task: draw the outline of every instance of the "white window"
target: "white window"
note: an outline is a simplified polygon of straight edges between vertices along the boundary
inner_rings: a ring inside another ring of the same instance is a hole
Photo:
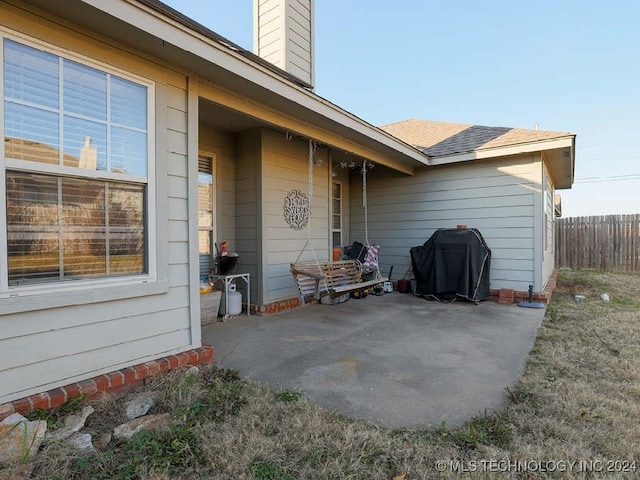
[[[80,60],[63,57],[45,49],[3,37],[2,42],[2,109],[0,130],[4,138],[4,153],[0,159],[2,195],[0,219],[6,219],[6,230],[0,235],[2,252],[0,290],[10,290],[25,285],[149,274],[149,199],[150,103],[152,84],[101,68]]]
[[[200,154],[198,163],[199,167],[198,172],[198,217],[199,239],[199,273],[201,278],[206,278],[211,272],[213,265],[213,244],[215,236],[214,221],[215,221],[214,194],[214,183],[215,157],[212,155],[206,155]]]
[[[332,245],[334,248],[342,246],[342,184],[334,181],[332,184]]]

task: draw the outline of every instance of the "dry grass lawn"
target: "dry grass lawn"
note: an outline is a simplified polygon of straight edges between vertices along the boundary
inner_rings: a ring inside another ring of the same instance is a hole
[[[89,456],[54,442],[47,443],[37,459],[32,478],[45,479],[276,479],[344,479],[531,478],[637,478],[640,464],[640,275],[604,274],[577,271],[562,273],[521,382],[508,390],[506,406],[493,416],[474,419],[461,429],[391,430],[341,416],[304,398],[299,392],[277,391],[261,384],[239,378],[234,372],[211,368],[193,376],[178,372],[154,380],[148,387],[161,393],[156,412],[172,412],[173,424],[160,432],[140,434],[129,443],[111,442],[106,448]],[[122,419],[115,413],[120,399],[111,397],[100,401],[86,428],[96,435],[117,425]],[[609,304],[599,299],[602,292],[611,296]],[[0,478],[11,473],[13,466],[0,471]],[[577,294],[585,295],[585,300],[579,303],[573,298]]]

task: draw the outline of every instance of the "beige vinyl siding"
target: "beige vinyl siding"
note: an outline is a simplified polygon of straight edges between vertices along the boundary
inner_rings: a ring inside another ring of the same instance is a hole
[[[187,151],[187,81],[184,75],[164,68],[140,55],[127,54],[122,45],[111,45],[105,40],[98,40],[87,32],[75,30],[2,4],[0,10],[3,25],[50,45],[108,65],[105,69],[115,68],[155,81],[155,159],[155,206],[157,215],[155,231],[151,239],[156,242],[158,282],[151,284],[104,288],[98,285],[84,291],[58,293],[59,297],[78,298],[65,306],[51,307],[41,297],[31,299],[28,311],[0,315],[0,403],[6,402],[162,356],[194,348],[190,326],[189,277]],[[0,304],[19,306],[22,299],[0,298]],[[131,291],[150,287],[155,294],[134,296]]]
[[[296,230],[289,227],[284,218],[283,211],[284,199],[289,192],[296,189],[308,194],[309,171],[308,158],[309,147],[307,142],[298,139],[286,140],[284,133],[264,130],[262,150],[263,160],[263,188],[264,236],[265,293],[264,304],[286,299],[295,298],[298,294],[290,272],[290,263],[295,262],[304,247],[308,237],[307,228]],[[319,260],[327,260],[330,242],[329,215],[329,175],[326,149],[317,149],[316,156],[322,163],[313,167],[314,191],[311,208],[311,244]],[[314,260],[311,247],[306,247],[300,260]]]
[[[237,157],[235,168],[235,246],[231,246],[239,255],[237,271],[243,273],[249,273],[251,281],[251,295],[252,303],[259,303],[261,299],[261,290],[259,286],[262,270],[260,259],[260,224],[259,205],[260,185],[259,181],[260,163],[261,135],[260,130],[252,130],[237,135]],[[246,290],[244,283],[240,280],[237,284],[239,290]]]
[[[254,0],[254,45],[256,45],[256,52],[259,56],[310,84],[313,84],[313,47],[312,43],[313,7],[313,0]]]
[[[290,6],[287,12],[287,32],[289,39],[287,46],[287,66],[286,70],[307,82],[313,85],[313,62],[312,29],[312,0],[289,0]]]
[[[255,25],[254,27],[259,41],[253,41],[257,48],[256,52],[259,56],[284,69],[283,57],[284,37],[284,32],[282,27],[284,22],[281,5],[281,0],[253,0],[259,4],[253,7],[258,9],[256,13]]]
[[[479,229],[492,251],[491,276],[491,288],[512,288],[525,291],[534,280],[534,198],[540,191],[540,161],[533,155],[525,155],[501,161],[479,161],[440,167],[430,167],[417,170],[414,176],[405,176],[381,167],[374,168],[368,175],[369,240],[371,244],[381,244],[380,257],[382,271],[386,274],[393,264],[395,279],[402,277],[410,264],[409,248],[423,244],[437,228],[454,228],[461,223]],[[361,177],[352,175],[351,190],[351,239],[364,241],[364,223],[361,197],[362,193]]]

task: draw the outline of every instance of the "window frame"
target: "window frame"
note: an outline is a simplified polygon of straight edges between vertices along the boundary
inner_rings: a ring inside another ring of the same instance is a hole
[[[217,241],[217,220],[216,216],[217,206],[216,190],[217,172],[217,156],[214,152],[200,150],[198,153],[198,159],[200,164],[200,157],[206,157],[211,159],[211,169],[212,183],[211,182],[212,189],[212,225],[208,226],[201,226],[198,220],[198,265],[200,266],[199,235],[201,231],[206,231],[210,232],[211,245],[209,245],[211,259],[210,259],[212,268],[213,267],[216,255],[214,245]],[[202,173],[201,172],[198,166],[198,174]],[[200,205],[198,205],[198,212],[200,212]],[[199,278],[201,275],[200,268],[199,271]]]
[[[335,180],[332,180],[331,185],[331,249],[336,248],[333,244],[333,237],[335,233],[340,233],[340,247],[344,247],[343,242],[344,238],[343,235],[344,231],[343,226],[343,209],[344,193],[343,182]],[[340,194],[339,200],[340,204],[340,210],[337,214],[340,220],[340,225],[339,229],[334,228],[333,223],[334,217],[336,213],[333,208],[334,199],[333,192],[333,186],[335,185],[339,186]]]
[[[29,36],[0,26],[0,135],[3,139],[0,143],[0,226],[0,251],[5,252],[0,255],[0,299],[13,298],[13,303],[0,302],[0,314],[87,303],[166,292],[169,286],[165,271],[159,279],[158,257],[157,253],[158,247],[155,149],[156,111],[156,85],[152,80]],[[147,152],[146,177],[134,175],[86,169],[21,160],[5,159],[5,114],[4,49],[5,39],[25,45],[118,77],[146,88]],[[145,243],[146,249],[144,260],[148,270],[145,274],[39,283],[10,286],[8,280],[7,228],[6,170],[93,180],[144,185],[146,192],[144,200],[145,227],[146,233]],[[92,293],[87,299],[86,290]]]

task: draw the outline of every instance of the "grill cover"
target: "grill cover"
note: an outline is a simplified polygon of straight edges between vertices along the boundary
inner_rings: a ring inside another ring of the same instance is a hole
[[[445,302],[450,302],[459,297],[475,302],[489,298],[490,294],[490,269],[491,251],[478,230],[474,228],[466,229],[439,229],[421,246],[411,248],[410,252],[414,276],[416,280],[416,289],[415,294]]]

